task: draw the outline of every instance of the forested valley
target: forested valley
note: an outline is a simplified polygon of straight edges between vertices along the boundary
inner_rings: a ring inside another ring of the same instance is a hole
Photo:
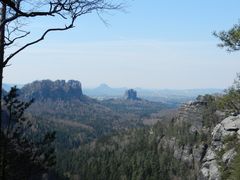
[[[151,102],[140,98],[124,97],[120,99],[99,100],[93,99],[84,95],[81,88],[81,83],[77,81],[55,81],[46,80],[42,81],[36,81],[23,87],[15,92],[21,101],[29,101],[33,98],[35,99],[24,109],[26,118],[31,122],[31,132],[34,134],[44,134],[55,133],[49,137],[51,146],[55,150],[50,153],[53,164],[45,169],[45,178],[54,179],[186,179],[197,179],[200,175],[201,166],[212,142],[211,135],[213,130],[217,124],[231,113],[238,111],[228,102],[232,102],[237,105],[238,99],[240,96],[238,90],[233,88],[228,91],[225,95],[217,96],[210,95],[200,96],[195,100],[178,107],[171,105],[158,102]],[[232,168],[230,164],[225,170],[223,174],[231,175]],[[34,143],[38,138],[32,138]],[[229,138],[230,142],[234,140]],[[165,112],[163,116],[161,112]],[[147,121],[151,121],[148,125]]]

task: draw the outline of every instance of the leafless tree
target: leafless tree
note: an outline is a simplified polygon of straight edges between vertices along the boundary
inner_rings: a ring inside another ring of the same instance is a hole
[[[4,68],[8,66],[11,59],[15,57],[19,53],[28,47],[33,45],[43,40],[49,32],[64,31],[73,28],[76,21],[82,15],[90,13],[95,12],[99,15],[105,11],[122,9],[122,4],[118,2],[111,0],[0,0],[0,68],[0,86],[2,90],[3,74]],[[25,23],[29,20],[37,21],[40,18],[53,18],[58,26],[54,25],[51,28],[47,27],[43,31],[41,35],[36,39],[29,38],[29,36],[33,31],[33,29],[27,29],[28,25]],[[0,89],[0,144],[1,142],[1,138],[3,122],[2,117],[2,92]],[[14,46],[19,43],[20,41],[21,45],[19,46]],[[63,26],[59,25],[63,23],[65,24]]]

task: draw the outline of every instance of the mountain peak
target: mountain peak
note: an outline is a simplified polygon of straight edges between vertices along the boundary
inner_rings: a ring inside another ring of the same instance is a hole
[[[109,89],[110,88],[107,84],[103,83],[101,84],[96,88],[106,89]]]

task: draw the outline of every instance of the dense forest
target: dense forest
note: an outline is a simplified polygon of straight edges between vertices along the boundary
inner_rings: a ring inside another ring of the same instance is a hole
[[[210,95],[200,96],[193,102],[182,106],[174,116],[171,111],[163,116],[156,116],[163,111],[175,108],[171,105],[167,104],[152,102],[141,99],[133,100],[123,99],[112,99],[99,101],[88,97],[82,94],[80,82],[74,81],[57,81],[53,82],[48,80],[46,81],[39,81],[29,84],[18,90],[14,89],[7,94],[5,91],[6,103],[11,102],[9,99],[13,96],[21,105],[21,101],[34,100],[26,104],[22,110],[30,123],[29,126],[31,134],[46,134],[45,140],[40,142],[39,137],[27,136],[26,138],[33,143],[41,144],[50,143],[54,149],[46,149],[40,148],[43,152],[47,151],[52,156],[46,156],[50,164],[46,166],[45,173],[49,179],[167,179],[197,179],[199,176],[199,170],[207,149],[211,144],[211,134],[214,127],[223,119],[232,113],[238,113],[239,109],[238,99],[240,96],[238,89],[234,86],[228,90],[225,95],[216,96]],[[238,156],[234,162],[223,170],[222,175],[229,177],[236,172],[234,164],[238,164]],[[153,124],[147,125],[142,122],[153,117],[157,119]],[[52,135],[48,133],[52,131],[54,131]],[[23,154],[28,153],[24,151]]]

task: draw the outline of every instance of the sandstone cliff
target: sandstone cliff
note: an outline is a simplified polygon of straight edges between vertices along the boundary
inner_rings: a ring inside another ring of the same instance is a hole
[[[63,100],[80,99],[84,99],[84,94],[83,96],[81,84],[79,81],[71,80],[68,81],[62,80],[53,81],[49,80],[43,80],[41,81],[36,81],[32,83],[26,85],[21,89],[21,93],[24,97],[25,98],[33,98],[37,100],[49,99],[54,100]]]
[[[201,180],[218,180],[223,179],[223,172],[227,170],[237,154],[237,148],[240,143],[240,115],[236,116],[230,116],[224,119],[224,114],[218,111],[214,112],[214,113],[218,119],[218,123],[212,128],[205,126],[204,122],[207,105],[206,102],[194,101],[195,102],[190,102],[183,105],[179,108],[179,112],[174,122],[176,124],[187,123],[188,125],[186,129],[190,136],[194,136],[198,135],[202,138],[197,138],[187,142],[181,143],[180,137],[175,137],[163,136],[159,141],[159,146],[163,146],[165,149],[169,148],[173,150],[173,155],[176,159],[186,163],[189,168],[189,178]]]

